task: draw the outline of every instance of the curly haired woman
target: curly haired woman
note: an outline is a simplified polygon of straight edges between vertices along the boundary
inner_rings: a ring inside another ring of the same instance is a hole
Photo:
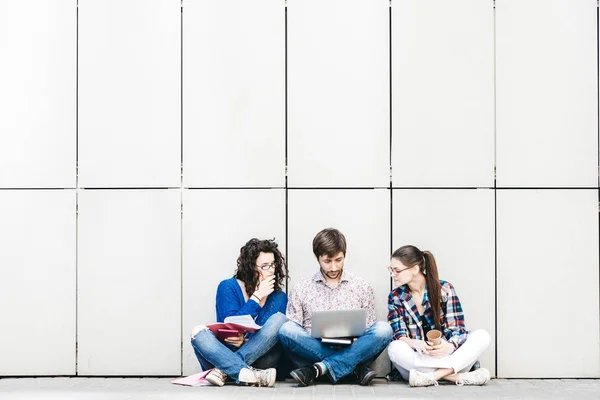
[[[222,343],[204,326],[198,326],[193,329],[191,343],[203,370],[214,368],[205,378],[214,385],[223,386],[228,376],[235,379],[236,383],[261,386],[273,386],[276,378],[276,366],[282,353],[278,338],[278,330],[287,320],[285,313],[287,302],[287,296],[282,290],[283,281],[287,274],[286,262],[274,240],[260,240],[255,238],[250,240],[241,248],[237,263],[237,269],[233,277],[222,281],[217,288],[216,301],[217,322],[223,322],[228,316],[250,315],[262,328],[255,333],[226,338]]]

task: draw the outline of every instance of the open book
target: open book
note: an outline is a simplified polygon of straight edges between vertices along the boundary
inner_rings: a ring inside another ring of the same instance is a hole
[[[250,315],[242,315],[240,316],[233,316],[225,318],[224,323],[215,323],[207,325],[207,326],[219,340],[223,340],[228,337],[236,336],[240,333],[244,334],[247,333],[253,333],[262,328],[261,326],[256,324]]]

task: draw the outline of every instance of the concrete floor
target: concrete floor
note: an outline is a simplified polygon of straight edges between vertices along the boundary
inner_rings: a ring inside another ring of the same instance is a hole
[[[0,400],[69,399],[95,400],[104,399],[115,400],[128,399],[132,400],[151,399],[253,399],[258,400],[279,399],[283,400],[302,399],[411,399],[433,398],[482,399],[573,399],[577,400],[600,399],[600,379],[535,380],[493,379],[485,387],[459,387],[445,383],[439,387],[411,388],[402,383],[389,383],[382,379],[375,379],[371,386],[365,387],[349,384],[330,385],[324,384],[301,388],[296,386],[292,381],[278,382],[274,388],[239,387],[234,384],[228,384],[223,387],[184,387],[170,384],[171,378],[62,378],[0,378]]]

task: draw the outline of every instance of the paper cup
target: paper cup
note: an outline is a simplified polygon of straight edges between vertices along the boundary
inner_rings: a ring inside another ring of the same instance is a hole
[[[434,345],[438,345],[441,344],[441,339],[442,335],[441,331],[433,329],[428,332],[426,336],[427,336],[428,341],[432,342]]]

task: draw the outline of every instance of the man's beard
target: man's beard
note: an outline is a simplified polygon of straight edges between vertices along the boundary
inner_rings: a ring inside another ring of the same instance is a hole
[[[321,267],[320,267],[320,271],[322,275],[323,276],[330,279],[338,279],[341,275],[343,271],[343,267],[337,271],[335,271],[335,276],[329,275],[334,273],[330,272],[328,273]]]

